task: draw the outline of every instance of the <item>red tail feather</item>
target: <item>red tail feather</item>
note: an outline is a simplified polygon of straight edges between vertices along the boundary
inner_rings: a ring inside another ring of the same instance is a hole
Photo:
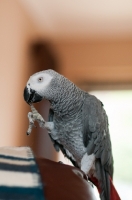
[[[111,200],[121,200],[121,199],[118,194],[113,184],[113,182],[111,178],[110,177],[110,181],[111,195]]]
[[[119,195],[116,190],[113,184],[113,182],[111,178],[110,179],[110,195],[111,195],[110,199],[113,200],[121,200],[121,197],[120,199]],[[101,191],[98,180],[94,177],[91,177],[90,180],[97,188],[100,194],[100,192]]]

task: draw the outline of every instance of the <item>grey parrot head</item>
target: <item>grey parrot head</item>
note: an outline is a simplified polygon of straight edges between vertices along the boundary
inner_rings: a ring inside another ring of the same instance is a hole
[[[44,98],[50,100],[51,93],[54,92],[53,89],[53,85],[55,86],[56,83],[55,78],[59,76],[60,75],[56,72],[52,70],[45,70],[34,74],[30,77],[24,90],[24,100],[29,104],[39,102]]]

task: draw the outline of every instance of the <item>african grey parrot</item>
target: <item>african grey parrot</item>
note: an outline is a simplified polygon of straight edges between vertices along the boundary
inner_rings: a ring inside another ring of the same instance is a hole
[[[101,200],[114,200],[113,194],[111,190],[113,186],[111,182],[113,175],[113,159],[112,152],[111,143],[108,125],[108,119],[105,110],[104,110],[102,102],[92,95],[80,89],[73,83],[63,76],[56,72],[52,70],[45,70],[34,74],[30,77],[24,90],[24,97],[25,101],[29,104],[35,103],[41,101],[42,99],[46,99],[50,102],[49,121],[45,125],[56,150],[58,151],[61,150],[66,157],[71,160],[74,166],[78,167],[87,174],[89,178],[98,180]]]

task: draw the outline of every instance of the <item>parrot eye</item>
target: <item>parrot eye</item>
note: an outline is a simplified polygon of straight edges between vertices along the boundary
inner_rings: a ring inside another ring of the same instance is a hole
[[[38,82],[42,82],[43,81],[43,77],[39,77],[38,80]]]

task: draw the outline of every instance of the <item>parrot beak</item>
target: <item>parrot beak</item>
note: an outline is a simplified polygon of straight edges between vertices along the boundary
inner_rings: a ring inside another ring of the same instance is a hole
[[[25,87],[24,92],[24,100],[29,104],[39,102],[44,98],[38,94],[35,90],[31,89],[30,90],[30,94],[28,89],[29,88]]]

